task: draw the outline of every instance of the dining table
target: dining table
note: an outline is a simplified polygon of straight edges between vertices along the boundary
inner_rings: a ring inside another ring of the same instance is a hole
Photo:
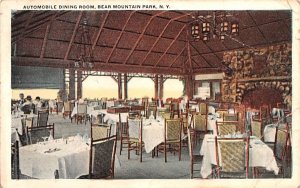
[[[82,175],[85,175],[89,173],[89,164],[90,142],[90,138],[85,138],[79,135],[78,135],[67,138],[64,138],[46,141],[35,144],[24,146],[19,148],[19,153],[20,169],[22,174],[35,178],[40,179],[54,179],[55,177],[54,173],[57,171],[60,179],[73,179],[77,178]],[[120,168],[120,163],[117,155],[115,159],[115,164],[116,168]]]
[[[273,171],[275,175],[278,175],[279,169],[277,165],[276,160],[274,156],[273,150],[270,148],[263,142],[258,138],[254,136],[250,136],[249,158],[249,167],[263,167],[267,170],[269,171]],[[203,159],[200,173],[202,177],[203,178],[207,178],[212,172],[212,165],[216,165],[216,155],[215,140],[215,136],[210,134],[206,134],[204,137],[200,151],[200,155],[202,155]],[[230,138],[240,138],[244,136],[240,134],[236,134],[234,135],[225,135],[225,137]]]

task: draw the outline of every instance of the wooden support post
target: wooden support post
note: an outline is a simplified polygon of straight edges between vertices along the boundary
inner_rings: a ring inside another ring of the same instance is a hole
[[[158,95],[159,97],[158,92],[158,76],[156,73],[154,80],[155,94],[154,95],[155,97],[153,98],[158,99]]]
[[[118,99],[122,99],[122,74],[120,73],[118,73]]]
[[[75,70],[73,69],[69,69],[69,100],[75,100]]]
[[[185,92],[188,97],[188,99],[192,99],[193,95],[193,82],[192,75],[186,75],[185,78],[185,86],[186,92]]]
[[[82,71],[78,70],[77,71],[77,99],[82,98]]]
[[[124,99],[128,99],[128,84],[127,73],[124,73]]]
[[[164,93],[164,91],[163,93],[164,87],[164,80],[163,75],[160,75],[159,84],[159,97],[162,101]]]

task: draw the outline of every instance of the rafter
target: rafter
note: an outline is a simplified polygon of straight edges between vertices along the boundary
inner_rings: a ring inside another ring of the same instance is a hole
[[[114,45],[113,48],[110,53],[107,59],[106,63],[108,63],[110,61],[111,57],[117,46],[120,40],[127,25],[129,21],[133,15],[136,11],[132,11],[126,21],[123,27],[121,32],[118,37],[117,40]]]
[[[178,38],[181,34],[184,28],[186,28],[186,25],[184,25],[173,40],[169,45],[168,47],[163,54],[164,55],[161,55],[157,62],[156,62],[154,66],[156,67],[162,59],[167,52],[172,46],[174,43]]]
[[[44,37],[42,46],[40,56],[40,58],[43,58],[44,57],[45,49],[47,42],[50,29],[51,25],[52,25],[53,21],[57,15],[59,13],[57,13],[53,15],[50,22],[48,23]]]
[[[214,67],[205,59],[207,58],[203,58],[205,57],[198,51],[199,50],[195,48],[197,47],[193,46],[190,42],[190,44],[195,51],[196,49],[196,51],[205,61],[209,66]]]
[[[173,62],[168,66],[171,67],[172,67],[177,60],[179,58],[186,48],[186,44],[181,51],[176,57]]]
[[[164,13],[165,12],[167,11],[163,11],[161,12],[160,12],[156,14],[151,16],[150,20],[148,20],[148,22],[144,28],[142,32],[139,36],[137,40],[132,48],[130,52],[127,56],[124,62],[122,63],[125,64],[126,64],[132,54],[140,41],[144,35],[145,32],[148,27],[153,19],[159,15]]]
[[[105,15],[104,20],[98,24],[100,25],[98,31],[97,35],[92,46],[92,52],[93,52],[96,45],[98,41],[103,28],[107,18],[109,14],[108,10]],[[101,21],[101,19],[99,20]]]
[[[187,71],[189,72],[191,72],[189,71],[193,69],[191,57],[190,48],[190,41],[187,41],[188,44],[187,45],[188,59],[190,66],[190,70]]]
[[[67,60],[72,46],[74,40],[78,29],[79,27],[80,21],[82,17],[83,13],[83,11],[80,11],[80,12],[77,18],[76,24],[73,31],[71,39],[69,44],[65,55],[64,60]]]
[[[254,23],[254,25],[258,30],[263,37],[266,42],[269,42],[266,38],[262,31],[261,30],[257,25],[257,22],[256,21],[251,14],[247,11],[246,11],[249,16]]]
[[[161,37],[162,36],[169,25],[171,23],[172,23],[173,20],[181,18],[186,16],[188,15],[182,15],[180,16],[169,20],[169,21],[165,26],[160,34],[156,39],[156,40],[146,55],[143,59],[140,64],[141,66],[145,61],[146,59],[152,51],[156,44],[157,44]]]
[[[25,32],[24,33],[22,37],[18,36],[12,36],[12,43],[14,43],[18,42],[18,41],[23,39],[30,34],[35,31],[36,31],[46,24],[51,18],[47,18],[46,20],[42,20],[42,22],[37,24],[35,23],[36,24],[32,27],[30,27],[30,29]],[[59,14],[55,17],[55,20],[59,17],[67,13],[69,11],[64,11],[66,12],[63,12]]]

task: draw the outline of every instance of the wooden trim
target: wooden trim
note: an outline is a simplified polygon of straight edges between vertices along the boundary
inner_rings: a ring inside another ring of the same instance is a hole
[[[238,79],[236,80],[238,83],[241,82],[250,82],[265,81],[278,81],[285,80],[289,81],[293,78],[290,76],[271,76],[269,77],[253,78]]]

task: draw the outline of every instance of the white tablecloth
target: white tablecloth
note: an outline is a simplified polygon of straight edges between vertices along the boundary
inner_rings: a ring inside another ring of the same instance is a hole
[[[155,147],[164,141],[164,120],[160,119],[159,122],[156,120],[145,120],[143,123],[143,140],[145,148],[146,153],[150,153],[154,148]]]
[[[113,107],[115,103],[114,101],[106,101],[106,107],[108,108],[109,107]]]
[[[208,115],[207,126],[207,130],[212,130],[214,135],[217,135],[217,131],[216,122],[222,121],[222,118],[218,118],[214,115]]]
[[[265,126],[263,135],[264,137],[264,142],[275,142],[276,129],[276,125],[274,124],[270,124]],[[284,124],[279,124],[279,128],[285,128],[286,125]]]
[[[272,150],[265,144],[262,141],[255,137],[251,137],[250,142],[251,147],[249,151],[249,167],[265,167],[267,170],[272,171],[277,175],[279,170]],[[201,148],[200,153],[200,155],[203,155],[203,159],[201,169],[201,177],[206,178],[211,174],[212,170],[212,164],[216,164],[215,142],[214,137],[213,135],[206,134],[204,138]]]
[[[42,144],[36,144],[25,146],[20,148],[20,165],[21,173],[35,178],[42,179],[53,179],[55,178],[54,174],[55,170],[59,170],[59,178],[70,179],[76,178],[81,175],[88,174],[89,164],[89,151],[90,147],[84,141],[80,140],[75,140],[66,142],[61,139],[44,145]],[[57,148],[61,150],[50,153],[43,153],[50,149],[54,149]]]

